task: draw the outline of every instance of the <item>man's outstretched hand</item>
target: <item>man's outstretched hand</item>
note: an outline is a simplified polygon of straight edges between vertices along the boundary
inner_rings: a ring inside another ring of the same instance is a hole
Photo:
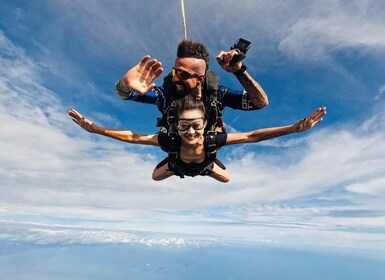
[[[150,59],[150,55],[146,55],[146,56],[142,58],[140,62],[126,73],[123,78],[124,85],[129,89],[142,95],[148,92],[155,87],[155,83],[152,82],[162,74],[163,70],[161,62],[160,62],[155,59]]]

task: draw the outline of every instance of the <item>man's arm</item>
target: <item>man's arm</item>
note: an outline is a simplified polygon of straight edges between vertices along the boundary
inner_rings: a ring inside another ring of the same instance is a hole
[[[266,94],[263,89],[258,82],[253,79],[249,73],[245,70],[243,70],[245,66],[243,64],[240,70],[239,70],[234,73],[237,78],[243,86],[252,102],[257,108],[261,109],[267,106],[268,104],[268,98]]]
[[[230,62],[234,56],[238,54],[237,50],[233,50],[226,52],[222,51],[217,55],[216,59],[222,68],[228,72],[233,73],[237,78],[243,86],[246,91],[248,96],[256,108],[261,109],[268,105],[268,99],[267,95],[263,89],[258,82],[251,77],[246,70],[247,68],[242,61],[236,63],[230,64]]]

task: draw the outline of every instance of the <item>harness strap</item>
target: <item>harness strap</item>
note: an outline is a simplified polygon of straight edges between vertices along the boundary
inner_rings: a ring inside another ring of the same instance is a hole
[[[206,130],[210,130],[214,131],[217,124],[218,120],[221,116],[220,108],[222,105],[218,100],[218,95],[217,97],[219,79],[218,75],[216,75],[213,71],[209,70],[206,73],[205,81],[204,85],[205,91],[205,98],[206,108],[208,107],[207,117],[208,123],[208,129]]]
[[[216,155],[218,150],[215,137],[216,135],[216,131],[209,131],[208,131],[206,136],[205,134],[205,144],[206,158],[210,160],[212,162],[216,159]]]
[[[209,70],[206,72],[205,87],[206,93],[205,91],[206,104],[208,104],[207,120],[208,122],[205,135],[205,145],[206,157],[209,161],[213,162],[215,161],[218,149],[215,138],[217,133],[216,128],[219,120],[221,116],[220,108],[221,104],[218,100],[217,95],[219,79],[218,75],[213,72]]]
[[[178,160],[180,148],[180,144],[179,137],[177,133],[174,129],[175,129],[174,125],[172,126],[171,126],[168,132],[169,137],[170,135],[170,140],[168,154],[168,158],[167,156],[168,162],[168,168],[172,171],[173,171],[174,175],[181,177],[179,178],[184,178],[184,175],[191,176],[190,172],[185,172],[178,164]]]

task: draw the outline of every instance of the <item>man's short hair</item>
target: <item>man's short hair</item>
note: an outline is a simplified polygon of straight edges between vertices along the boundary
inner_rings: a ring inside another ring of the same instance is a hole
[[[208,69],[209,63],[209,54],[206,47],[200,42],[198,41],[190,40],[186,39],[179,42],[177,52],[177,57],[182,58],[192,58],[203,59],[206,63],[206,70]]]

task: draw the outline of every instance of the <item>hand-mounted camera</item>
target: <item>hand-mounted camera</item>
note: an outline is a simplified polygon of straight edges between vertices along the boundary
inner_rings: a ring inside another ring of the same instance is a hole
[[[239,53],[233,57],[233,58],[230,62],[230,64],[233,64],[238,62],[242,60],[246,57],[246,54],[250,47],[251,43],[251,42],[242,38],[239,38],[230,49],[232,50],[235,49],[239,51]]]

